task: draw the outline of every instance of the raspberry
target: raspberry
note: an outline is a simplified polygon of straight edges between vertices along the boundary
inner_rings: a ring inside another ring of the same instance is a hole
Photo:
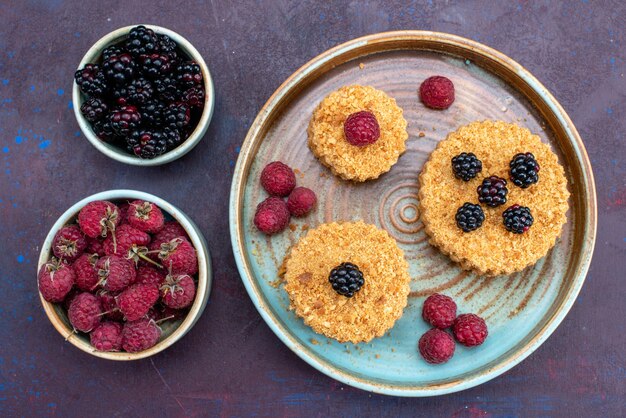
[[[71,303],[76,296],[81,293],[82,293],[82,291],[76,287],[72,287],[71,289],[65,297],[63,301],[63,306],[66,311],[68,310],[71,305]]]
[[[150,242],[151,238],[147,233],[137,229],[128,224],[124,224],[118,226],[114,233],[109,235],[103,242],[103,248],[106,255],[114,255],[126,258],[131,254],[129,253],[133,246],[147,246]]]
[[[138,283],[130,286],[121,293],[117,298],[117,302],[120,309],[127,321],[134,321],[139,319],[148,313],[149,309],[156,303],[159,297],[159,291],[157,287],[151,284],[144,284]]]
[[[151,251],[158,251],[158,258],[161,262],[164,268],[168,270],[170,274],[187,274],[192,275],[198,272],[198,265],[196,251],[191,243],[182,237],[178,237],[166,242],[162,243],[157,247],[153,245],[150,246]]]
[[[97,238],[93,238],[87,237],[86,239],[87,243],[87,247],[85,251],[85,253],[90,254],[95,254],[101,257],[105,255],[103,245],[103,240]]]
[[[433,294],[426,299],[423,306],[422,315],[424,320],[436,328],[445,329],[452,326],[456,317],[457,307],[455,302],[448,296],[440,294]]]
[[[53,258],[40,268],[38,275],[38,288],[45,300],[55,303],[62,302],[68,294],[75,282],[75,273],[69,266],[60,260]]]
[[[76,331],[89,332],[99,324],[101,320],[102,308],[99,298],[92,294],[87,292],[83,292],[75,297],[70,305],[68,312],[68,317],[71,324]]]
[[[530,209],[526,207],[515,204],[505,210],[502,215],[504,225],[507,230],[516,234],[522,234],[528,231],[534,222]]]
[[[136,321],[128,322],[124,325],[122,332],[122,346],[125,351],[130,352],[139,352],[152,347],[157,343],[161,335],[161,330],[154,320],[144,318]]]
[[[96,264],[101,283],[105,289],[111,292],[119,292],[136,281],[136,272],[131,262],[124,258],[112,255],[100,258]]]
[[[85,250],[87,246],[87,242],[85,237],[80,229],[77,225],[70,225],[62,228],[57,232],[53,240],[52,247],[53,252],[56,257],[65,260],[70,263],[77,259]]]
[[[506,186],[507,183],[505,179],[500,178],[496,176],[490,176],[492,177],[485,178],[482,183],[477,189],[479,202],[491,207],[496,207],[506,203],[507,199],[508,190]]]
[[[93,291],[97,286],[99,282],[98,270],[94,267],[98,259],[97,254],[83,254],[71,265],[75,273],[75,283],[78,288],[84,291]]]
[[[433,364],[439,364],[447,362],[453,355],[455,350],[455,344],[453,338],[446,332],[436,328],[433,328],[426,332],[420,339],[418,344],[420,353],[427,362]]]
[[[462,232],[469,232],[473,231],[477,229],[481,226],[485,219],[484,213],[482,209],[479,205],[472,204],[466,201],[463,206],[458,208],[455,217],[456,222],[458,227],[464,231]]]
[[[160,247],[161,242],[162,243],[178,237],[182,237],[189,240],[188,234],[182,226],[178,222],[174,221],[166,221],[163,227],[153,238],[153,242],[158,242]]]
[[[127,216],[127,220],[131,226],[139,230],[149,233],[157,233],[163,228],[164,222],[164,215],[158,206],[150,202],[139,200],[134,200],[130,205]]]
[[[176,275],[168,274],[163,285],[160,287],[163,304],[170,308],[177,309],[185,308],[191,305],[195,297],[196,291],[196,287],[192,278],[188,275]]]
[[[107,104],[101,99],[96,97],[92,97],[83,103],[80,108],[81,112],[85,118],[90,122],[95,122],[103,118],[107,114],[108,108]]]
[[[529,152],[516,154],[510,162],[510,177],[514,184],[524,189],[529,187],[529,186],[538,182],[539,178],[538,174],[540,167],[533,154]]]
[[[453,171],[456,178],[461,179],[467,182],[468,181],[476,177],[477,174],[482,171],[482,162],[472,153],[466,153],[464,152],[452,158],[451,162]]]
[[[290,167],[279,161],[275,161],[268,164],[261,172],[261,183],[264,189],[272,196],[287,197],[296,186],[296,178],[294,172]]]
[[[374,114],[368,111],[359,111],[348,116],[344,123],[344,134],[346,139],[351,145],[358,146],[364,146],[369,145],[377,141],[380,136],[380,128],[377,120]]]
[[[123,321],[124,317],[119,308],[116,300],[117,294],[101,289],[96,294],[100,301],[104,312],[104,316],[114,321]]]
[[[118,208],[120,219],[120,225],[123,224],[128,223],[127,218],[128,212],[130,207],[130,203],[126,202],[125,202],[118,204]]]
[[[480,317],[474,314],[463,314],[458,316],[453,325],[453,332],[456,339],[460,344],[470,347],[479,345],[483,343],[487,337],[488,331],[485,321]]]
[[[145,284],[150,284],[160,288],[160,287],[165,281],[165,275],[160,271],[150,266],[140,266],[137,271],[136,283]]]
[[[275,234],[283,230],[288,225],[290,218],[289,210],[286,203],[281,199],[277,197],[269,197],[258,205],[256,211],[254,218],[254,225],[262,232],[269,235]]]
[[[109,232],[113,232],[120,220],[118,209],[113,203],[106,201],[94,201],[86,204],[81,210],[78,215],[78,223],[83,233],[89,237],[94,238],[99,236],[106,237]]]
[[[291,215],[298,217],[304,216],[310,212],[316,204],[317,200],[315,193],[312,190],[305,187],[296,187],[291,193],[287,201],[287,206],[289,211]]]
[[[364,279],[363,274],[355,264],[344,262],[339,265],[332,270],[329,276],[329,281],[331,284],[333,289],[339,294],[350,298],[361,289],[364,284]]]
[[[98,325],[90,334],[90,343],[96,350],[105,352],[116,351],[120,351],[122,347],[122,324],[110,321],[105,321]]]
[[[426,79],[421,85],[419,91],[420,98],[424,105],[430,108],[442,110],[449,108],[455,100],[455,94],[453,82],[444,76],[433,76]]]

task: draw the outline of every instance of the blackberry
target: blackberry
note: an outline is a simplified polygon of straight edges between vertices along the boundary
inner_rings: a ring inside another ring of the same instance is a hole
[[[83,103],[80,108],[81,112],[88,121],[93,123],[99,120],[104,117],[107,112],[108,108],[107,104],[101,99],[96,97],[92,97]]]
[[[176,101],[179,97],[179,89],[177,85],[174,77],[168,76],[160,79],[154,80],[154,86],[160,98],[169,102]]]
[[[102,140],[106,142],[113,143],[120,142],[120,138],[114,131],[108,118],[95,122],[92,127],[95,134]]]
[[[154,31],[141,25],[131,29],[126,42],[126,47],[130,53],[137,57],[141,55],[154,53],[158,51],[158,46],[159,39]]]
[[[472,153],[466,153],[464,152],[452,158],[451,162],[453,171],[456,178],[461,179],[466,182],[476,177],[477,174],[482,171],[482,162]]]
[[[112,129],[117,135],[124,136],[128,135],[133,130],[137,129],[141,122],[141,116],[136,107],[128,105],[122,106],[114,110],[109,117]]]
[[[336,292],[349,298],[359,291],[364,284],[364,278],[362,273],[355,264],[344,262],[339,265],[332,270],[329,276],[329,281]]]
[[[514,156],[510,163],[510,177],[514,184],[522,188],[526,188],[533,184],[538,182],[538,174],[540,167],[533,154],[529,152],[525,153],[519,153]]]
[[[506,186],[507,183],[505,179],[500,178],[496,176],[490,176],[492,177],[485,178],[482,183],[477,189],[478,197],[479,201],[484,204],[491,207],[496,207],[505,203],[506,203],[507,199],[508,190]]]
[[[186,104],[182,103],[173,103],[168,106],[163,114],[163,122],[164,126],[169,127],[175,130],[179,130],[187,126],[190,120],[190,109]]]
[[[455,217],[457,226],[465,232],[470,232],[475,230],[479,228],[482,224],[485,219],[484,213],[480,205],[474,204],[467,202],[460,207],[458,209]]]
[[[152,79],[161,78],[168,74],[170,72],[171,68],[170,60],[167,56],[159,54],[152,54],[148,55],[142,55],[140,58],[140,63],[142,67],[143,74]]]
[[[166,35],[158,34],[158,43],[159,51],[163,54],[167,56],[173,61],[177,59],[177,46],[176,42]]]
[[[167,151],[167,140],[164,134],[160,131],[144,130],[135,130],[126,138],[128,151],[141,158],[147,159],[151,159],[164,153]]]
[[[134,80],[129,84],[127,88],[128,92],[128,99],[130,103],[139,105],[144,103],[149,100],[152,96],[154,92],[153,86],[149,81],[144,78],[139,78]]]
[[[182,143],[184,139],[180,132],[176,130],[169,128],[164,128],[163,132],[165,136],[167,149],[168,151],[173,149],[177,147]]]
[[[151,100],[144,103],[141,107],[141,112],[142,123],[146,126],[154,127],[161,126],[163,122],[163,114],[165,110],[165,106],[162,102],[155,100]]]
[[[113,56],[119,55],[123,53],[124,51],[122,48],[117,45],[111,45],[103,50],[102,55],[103,60],[106,60]]]
[[[181,88],[186,89],[199,85],[203,85],[202,84],[203,79],[200,65],[193,61],[187,61],[179,64],[176,71],[176,79]]]
[[[117,84],[124,84],[131,81],[136,71],[135,67],[135,63],[131,55],[127,53],[123,53],[121,54],[112,56],[102,62],[103,72],[107,79]]]
[[[111,92],[111,96],[114,102],[119,105],[124,105],[129,104],[129,94],[128,90],[127,85],[120,85],[113,88]]]
[[[105,78],[98,65],[94,64],[87,64],[81,69],[80,69],[75,72],[75,80],[81,91],[88,96],[93,96],[102,97],[107,91],[108,87]]]
[[[188,89],[183,92],[181,100],[193,108],[203,108],[204,104],[205,94],[204,90],[200,87],[196,86],[197,87],[192,87]]]
[[[507,230],[516,234],[521,234],[527,231],[532,225],[534,220],[532,216],[529,208],[515,204],[505,210],[502,215],[504,225]]]

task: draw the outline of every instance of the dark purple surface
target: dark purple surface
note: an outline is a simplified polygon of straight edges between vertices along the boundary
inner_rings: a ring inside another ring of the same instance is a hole
[[[156,416],[357,416],[438,415],[464,417],[487,416],[622,416],[626,415],[625,306],[626,234],[626,76],[626,4],[620,1],[517,2],[424,2],[405,7],[405,2],[336,2],[332,6],[306,2],[212,2],[171,0],[152,5],[118,1],[104,2],[27,0],[0,3],[0,284],[2,303],[0,307],[0,416]],[[338,383],[308,366],[282,344],[261,319],[244,290],[231,253],[228,224],[228,194],[238,148],[258,110],[283,80],[309,59],[335,45],[361,35],[396,29],[427,29],[453,33],[480,41],[505,53],[525,66],[555,95],[575,122],[588,150],[597,181],[599,220],[595,255],[584,288],[569,315],[551,338],[524,362],[502,376],[476,388],[452,395],[427,399],[407,399],[373,395]],[[214,264],[213,294],[202,318],[185,338],[159,356],[131,363],[114,363],[90,357],[64,341],[48,322],[38,300],[35,275],[39,247],[55,219],[74,202],[90,194],[112,188],[132,188],[153,193],[179,206],[199,224],[211,247]],[[216,88],[216,110],[205,138],[191,154],[165,167],[141,169],[119,164],[98,153],[80,133],[71,108],[72,72],[88,48],[103,35],[119,27],[140,22],[157,24],[175,30],[191,41],[204,56],[212,72]],[[197,196],[220,196],[214,200]]]

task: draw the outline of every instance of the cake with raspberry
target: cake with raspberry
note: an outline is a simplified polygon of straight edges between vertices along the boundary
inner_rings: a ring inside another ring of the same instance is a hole
[[[310,231],[293,247],[284,264],[285,289],[290,297],[290,308],[315,331],[341,342],[367,342],[386,333],[402,315],[408,297],[410,280],[408,264],[396,242],[388,233],[372,225],[361,222],[326,223]]]
[[[498,121],[482,121],[469,124],[448,135],[431,154],[419,177],[420,190],[419,195],[421,219],[432,244],[460,264],[462,268],[491,276],[516,272],[535,263],[553,247],[567,219],[569,193],[563,168],[549,146],[527,129],[514,124]]]
[[[361,182],[377,178],[391,169],[405,149],[405,142],[408,138],[407,123],[403,116],[403,110],[397,105],[395,100],[382,91],[369,86],[352,85],[343,87],[327,96],[316,108],[308,128],[308,144],[314,155],[335,174],[345,179]]]

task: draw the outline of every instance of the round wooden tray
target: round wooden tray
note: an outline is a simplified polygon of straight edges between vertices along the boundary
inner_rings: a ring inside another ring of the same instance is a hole
[[[454,35],[419,31],[405,31],[376,34],[356,39],[325,52],[299,69],[272,95],[252,124],[241,150],[232,185],[230,207],[231,236],[234,253],[246,289],[263,318],[286,345],[315,368],[344,383],[375,392],[405,396],[428,396],[453,392],[474,386],[505,372],[528,356],[553,332],[569,310],[583,284],[592,254],[596,230],[596,198],[591,166],[576,128],[554,97],[524,67],[489,47]],[[417,209],[418,174],[432,149],[450,132],[472,121],[486,119],[503,120],[525,126],[551,146],[565,167],[571,194],[568,222],[554,248],[534,266],[514,275],[485,278],[464,271],[428,243]],[[278,270],[290,247],[311,228],[325,222],[360,219],[386,229],[404,249],[412,277],[411,294],[403,316],[389,333],[367,344],[341,344],[313,332],[289,308],[289,300],[279,281]],[[328,93],[348,84],[372,85],[397,99],[408,122],[407,150],[390,172],[373,181],[357,184],[336,178],[316,160],[308,148],[306,130],[313,110]],[[454,357],[444,365],[430,366],[418,356],[417,340],[428,328],[420,316],[423,299],[433,292],[443,292],[456,298],[461,311],[481,313],[489,325],[490,335],[484,345],[471,349],[458,346]],[[279,159],[297,170],[298,184],[315,190],[320,201],[316,212],[303,219],[293,219],[288,231],[269,238],[258,232],[252,224],[255,208],[266,196],[259,183],[259,173],[268,162]],[[422,80],[438,73],[454,80],[457,95],[455,104],[447,111],[429,111],[420,102],[416,93]]]

